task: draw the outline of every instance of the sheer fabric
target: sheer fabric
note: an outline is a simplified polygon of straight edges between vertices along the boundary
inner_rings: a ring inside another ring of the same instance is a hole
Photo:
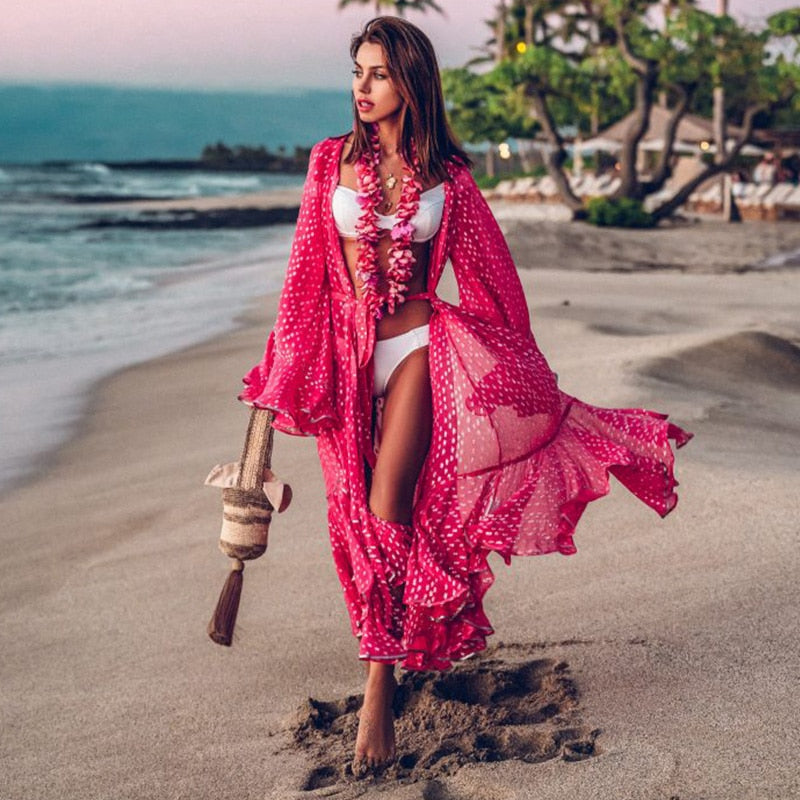
[[[373,383],[374,320],[355,296],[331,212],[343,137],[320,142],[312,152],[296,233],[276,323],[267,343],[264,359],[246,375],[242,401],[277,411],[275,428],[290,433],[316,436],[326,487],[331,548],[355,636],[360,638],[360,658],[402,663],[408,669],[447,669],[451,663],[484,648],[492,629],[481,603],[494,578],[486,557],[494,550],[508,562],[512,555],[574,554],[573,531],[587,503],[608,493],[610,474],[663,517],[677,504],[671,440],[681,447],[692,435],[667,422],[665,415],[642,409],[603,409],[562,393],[532,334],[525,296],[504,238],[468,169],[451,165],[440,229],[432,243],[427,290],[432,296],[429,357],[433,399],[433,432],[430,450],[417,486],[412,526],[381,520],[368,510],[367,469],[375,465]],[[458,308],[434,296],[446,260],[451,260],[460,291]]]

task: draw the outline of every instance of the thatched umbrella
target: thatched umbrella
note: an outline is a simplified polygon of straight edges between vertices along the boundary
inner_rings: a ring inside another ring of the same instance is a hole
[[[698,115],[687,113],[681,117],[677,127],[674,146],[674,150],[684,150],[688,147],[696,148],[703,142],[712,143],[714,139],[713,121]],[[663,106],[655,105],[651,109],[648,129],[641,141],[643,149],[650,150],[657,149],[654,143],[660,143],[662,148],[666,138],[668,125],[672,112]],[[605,149],[599,146],[593,148],[593,142],[604,144],[615,142],[621,145],[629,128],[636,123],[635,112],[632,112],[599,133],[598,135],[583,142],[582,148]],[[728,133],[734,136],[741,136],[742,129],[732,125],[726,126]]]

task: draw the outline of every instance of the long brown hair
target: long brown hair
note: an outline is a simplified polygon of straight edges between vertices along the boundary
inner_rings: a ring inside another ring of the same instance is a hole
[[[447,121],[439,71],[435,53],[430,40],[419,28],[403,19],[387,16],[373,18],[352,39],[350,49],[351,58],[355,61],[359,48],[366,42],[380,45],[385,55],[390,78],[404,102],[401,118],[401,153],[407,164],[412,163],[412,152],[416,151],[423,179],[442,181],[448,179],[447,162],[454,162],[469,166],[472,162],[459,144]],[[353,145],[345,160],[349,163],[357,161],[370,147],[368,126],[360,120],[353,97],[354,125]]]

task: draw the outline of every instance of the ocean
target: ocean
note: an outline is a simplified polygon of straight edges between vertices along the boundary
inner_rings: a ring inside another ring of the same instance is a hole
[[[272,93],[171,90],[72,85],[5,85],[0,82],[0,163],[34,163],[61,159],[95,161],[160,158],[196,158],[205,145],[221,140],[229,144],[262,144],[274,151],[282,147],[307,146],[324,137],[350,130],[351,116],[349,92],[326,90],[283,91]]]
[[[257,296],[280,288],[292,235],[292,226],[198,230],[159,230],[113,227],[85,227],[102,215],[89,201],[97,197],[190,198],[279,190],[302,185],[302,174],[113,169],[102,161],[196,158],[207,143],[265,145],[271,152],[301,146],[349,128],[350,112],[347,94],[329,91],[267,94],[153,90],[71,86],[0,86],[0,434],[0,491],[34,474],[46,453],[69,436],[86,407],[89,389],[102,377],[125,367],[187,346],[231,329],[236,316]]]

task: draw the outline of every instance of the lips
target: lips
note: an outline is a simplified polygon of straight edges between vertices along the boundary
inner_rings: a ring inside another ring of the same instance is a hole
[[[368,112],[374,107],[374,103],[368,100],[362,98],[357,101],[357,106],[360,111],[364,112]]]

